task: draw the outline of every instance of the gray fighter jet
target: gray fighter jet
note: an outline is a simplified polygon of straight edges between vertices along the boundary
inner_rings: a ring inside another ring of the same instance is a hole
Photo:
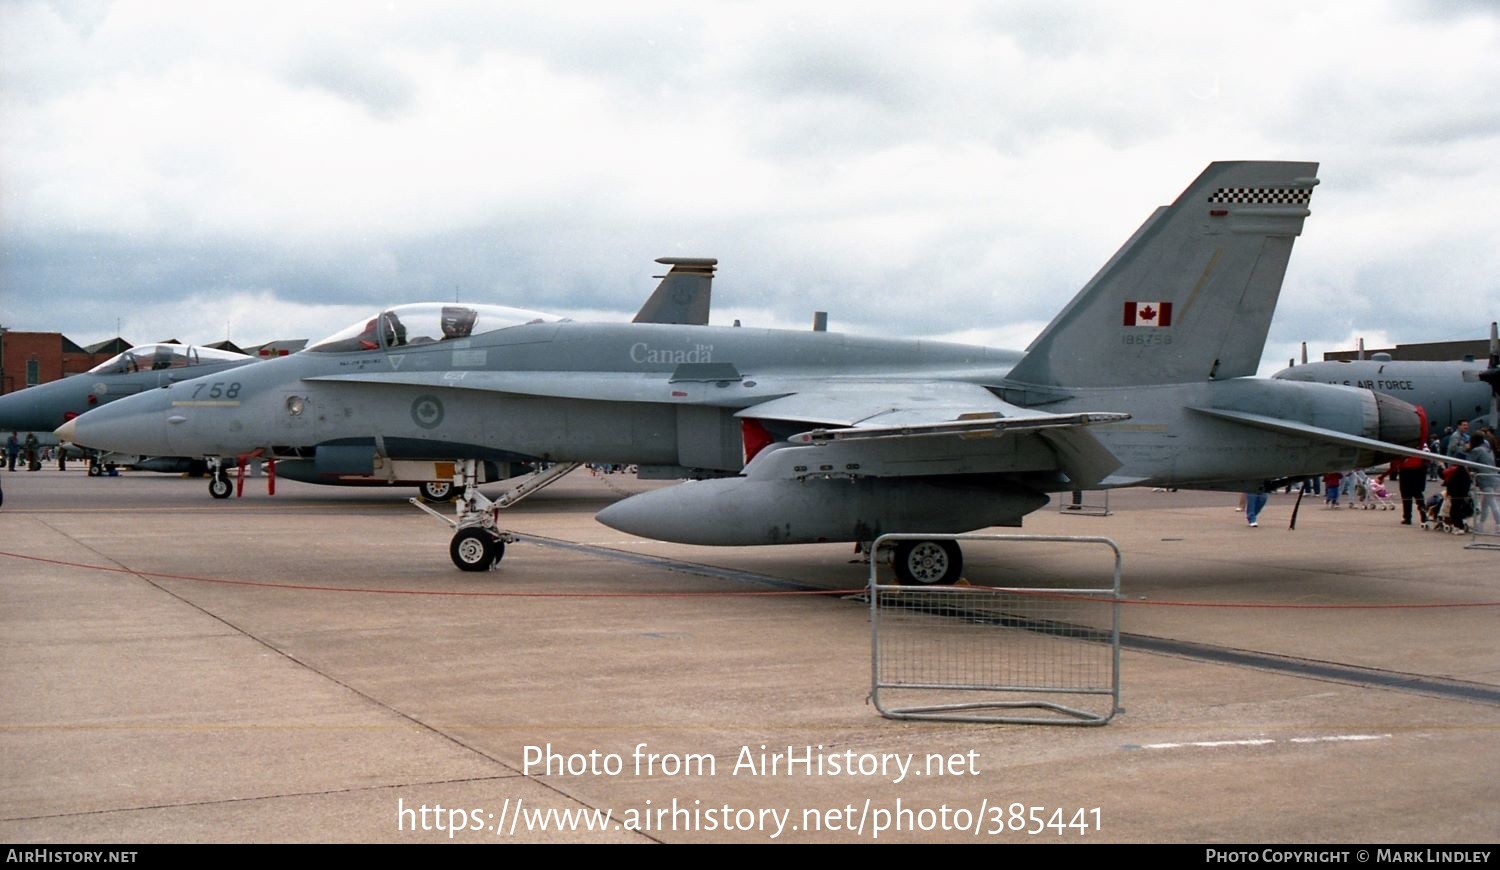
[[[172,383],[222,371],[256,361],[254,357],[234,352],[203,347],[162,343],[139,345],[123,352],[85,372],[13,392],[0,397],[0,429],[52,431],[66,421],[109,402]]]
[[[576,323],[526,310],[436,304],[388,309],[287,358],[154,391],[77,419],[59,433],[70,440],[114,449],[228,456],[258,449],[280,457],[345,445],[390,458],[412,451],[466,461],[499,453],[521,463],[636,463],[645,477],[701,478],[628,498],[600,512],[600,521],[633,534],[693,544],[742,545],[830,541],[867,542],[886,532],[951,533],[1019,523],[1057,491],[1142,485],[1253,491],[1272,481],[1373,464],[1382,453],[1415,453],[1425,434],[1414,407],[1363,388],[1254,378],[1293,244],[1306,219],[1317,166],[1311,162],[1212,163],[1171,206],[1159,208],[1023,353],[919,340],[693,325]],[[500,559],[508,539],[489,500],[467,484],[449,554],[461,569],[488,570]],[[951,582],[961,569],[961,552],[951,540],[905,542],[893,555],[897,574],[910,582]]]
[[[1500,340],[1494,322],[1490,328],[1490,355],[1487,363],[1473,360],[1439,361],[1393,361],[1388,354],[1376,354],[1368,360],[1313,362],[1284,369],[1271,376],[1278,379],[1356,386],[1387,394],[1422,408],[1434,430],[1457,426],[1461,421],[1475,422],[1482,419],[1493,427],[1500,416]]]
[[[222,372],[256,361],[254,357],[220,349],[165,343],[134,346],[88,371],[0,396],[0,431],[51,431],[71,419],[115,400],[195,377]],[[155,470],[186,471],[194,462],[201,469],[204,461],[157,456]],[[89,474],[98,474],[103,463],[90,461]],[[138,459],[131,457],[121,464],[132,464]]]
[[[298,450],[298,459],[281,459],[274,470],[277,475],[298,481],[329,485],[357,486],[416,485],[423,501],[440,502],[454,497],[454,454],[439,442],[427,453],[426,442],[395,445],[394,451],[383,446],[383,441],[361,439],[320,444],[312,450]],[[631,322],[706,326],[711,308],[712,281],[717,260],[710,258],[663,257],[655,261],[670,267]],[[507,452],[495,456],[476,452],[464,454],[478,463],[473,469],[475,482],[498,481],[534,472],[536,464]],[[479,312],[492,310],[487,306],[441,305],[437,305],[442,322],[435,327],[445,340],[461,338],[473,332]],[[227,495],[229,490],[226,478],[221,490]],[[216,496],[221,491],[217,484],[210,489]],[[404,324],[394,315],[386,319]],[[512,315],[501,312],[501,322]]]

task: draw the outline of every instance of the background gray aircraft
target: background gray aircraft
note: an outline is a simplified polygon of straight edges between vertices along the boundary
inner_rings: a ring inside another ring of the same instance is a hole
[[[156,343],[136,346],[121,353],[85,372],[0,396],[0,430],[50,433],[65,422],[89,411],[125,397],[203,375],[218,373],[254,362],[256,358],[230,351],[179,344]],[[186,471],[194,461],[200,470],[205,465],[201,459],[176,461],[175,456],[158,459],[171,465],[154,470]],[[97,474],[102,463],[91,462],[90,473]],[[133,464],[137,457],[121,458],[121,464]]]
[[[633,534],[688,543],[722,545],[872,540],[884,532],[952,533],[997,525],[1014,526],[1058,491],[1139,484],[1254,491],[1269,481],[1373,464],[1382,453],[1413,453],[1425,434],[1414,407],[1363,388],[1254,378],[1293,243],[1303,226],[1317,168],[1313,163],[1212,163],[1171,206],[1158,209],[1024,353],[927,341],[689,325],[573,323],[529,312],[470,306],[395,307],[283,359],[153,392],[75,420],[59,434],[91,445],[224,456],[259,448],[279,457],[353,442],[386,457],[413,450],[462,460],[500,452],[517,462],[638,463],[644,475],[706,478],[627,498],[599,513],[600,521]],[[486,570],[500,559],[506,538],[485,498],[468,486],[449,554],[465,570]],[[946,582],[958,577],[962,553],[951,540],[905,542],[893,553],[897,574],[907,581]]]
[[[1388,354],[1376,354],[1369,360],[1313,362],[1283,369],[1271,376],[1278,379],[1347,385],[1375,390],[1423,408],[1434,431],[1456,426],[1461,421],[1474,422],[1483,419],[1493,427],[1500,416],[1500,340],[1496,323],[1490,325],[1490,355],[1488,361],[1393,361]]]

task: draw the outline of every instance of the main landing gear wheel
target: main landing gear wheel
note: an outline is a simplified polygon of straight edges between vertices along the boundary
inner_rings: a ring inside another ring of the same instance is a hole
[[[431,481],[421,483],[418,488],[420,497],[423,501],[431,503],[446,503],[452,501],[456,494],[456,489],[451,481]]]
[[[893,556],[893,565],[898,581],[905,585],[951,585],[960,578],[963,565],[961,549],[954,540],[927,540],[923,541],[901,541],[897,543]]]
[[[483,528],[471,527],[459,530],[450,542],[450,555],[454,563],[460,570],[473,572],[489,570],[504,557],[505,543]]]
[[[101,464],[91,461],[87,467],[87,476],[92,477],[100,477],[103,473],[103,469]]]
[[[209,488],[209,492],[212,497],[216,499],[227,499],[230,495],[233,488],[231,483],[226,476],[220,474],[216,474],[210,479]]]

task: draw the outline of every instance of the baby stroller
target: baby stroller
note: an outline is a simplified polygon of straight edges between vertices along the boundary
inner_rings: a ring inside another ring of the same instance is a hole
[[[1386,510],[1395,510],[1396,506],[1385,484],[1378,478],[1368,479],[1367,488],[1367,497],[1364,503],[1365,509]]]
[[[1472,514],[1472,501],[1468,496],[1454,497],[1441,493],[1430,498],[1428,502],[1428,511],[1429,521],[1424,523],[1422,528],[1455,534],[1468,534],[1466,521]]]

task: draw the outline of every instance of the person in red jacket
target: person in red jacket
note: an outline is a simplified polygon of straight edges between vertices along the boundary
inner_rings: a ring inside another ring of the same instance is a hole
[[[1396,478],[1401,493],[1403,518],[1400,524],[1411,525],[1414,499],[1422,524],[1428,521],[1425,503],[1425,487],[1428,463],[1424,460],[1416,457],[1401,457],[1392,462],[1387,475]]]

